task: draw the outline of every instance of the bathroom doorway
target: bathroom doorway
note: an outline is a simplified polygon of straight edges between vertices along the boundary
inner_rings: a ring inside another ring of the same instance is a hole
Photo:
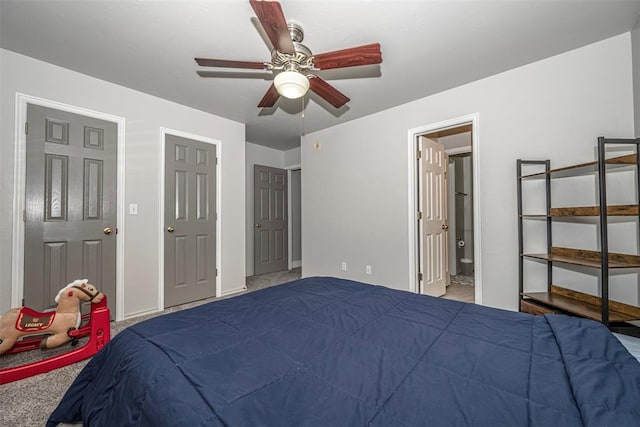
[[[473,134],[472,123],[424,133],[420,136],[440,144],[445,153],[446,167],[444,183],[442,190],[445,196],[446,202],[444,225],[444,256],[440,257],[442,263],[446,264],[442,269],[446,276],[444,280],[447,286],[437,295],[444,298],[475,303],[475,279],[474,233],[473,155],[472,146]],[[428,256],[429,248],[421,244],[425,256]],[[425,272],[424,277],[431,277],[431,272]],[[422,234],[419,238],[427,240]],[[430,262],[423,265],[435,265]]]

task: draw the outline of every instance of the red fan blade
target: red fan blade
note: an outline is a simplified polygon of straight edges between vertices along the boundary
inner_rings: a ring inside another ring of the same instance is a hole
[[[274,106],[279,97],[279,95],[276,89],[274,84],[271,84],[267,91],[258,105],[259,108],[270,107]]]
[[[336,108],[339,108],[351,100],[328,83],[319,77],[314,77],[309,79],[310,89],[328,102]]]
[[[367,45],[314,55],[314,63],[317,68],[323,70],[328,69],[348,67],[364,65],[378,64],[382,62],[382,57],[379,43],[375,43]]]
[[[204,58],[194,58],[197,63],[201,66],[212,67],[234,68],[253,69],[265,69],[264,63],[260,62],[239,61],[227,60]]]
[[[293,54],[295,50],[280,3],[276,1],[264,0],[250,0],[250,3],[267,35],[276,50],[282,53]]]

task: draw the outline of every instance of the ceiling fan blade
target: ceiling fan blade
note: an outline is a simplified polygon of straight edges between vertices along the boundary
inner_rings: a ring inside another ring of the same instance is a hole
[[[194,58],[197,63],[201,66],[212,67],[232,68],[255,69],[265,69],[264,63],[260,62],[241,61],[227,60],[216,59],[206,58]]]
[[[267,91],[261,100],[258,105],[259,108],[264,108],[273,107],[278,99],[279,95],[276,89],[274,84],[271,84]]]
[[[324,80],[319,77],[314,77],[309,79],[310,89],[328,102],[336,108],[339,108],[351,100],[328,83]]]
[[[196,72],[200,77],[207,78],[247,78],[268,80],[272,80],[273,76],[272,73],[262,72],[238,71],[231,71],[209,70],[197,70]]]
[[[364,65],[379,64],[383,61],[379,43],[372,43],[374,44],[365,45],[341,50],[314,55],[314,63],[317,68],[321,70],[357,66]]]
[[[282,53],[293,54],[295,50],[280,3],[276,1],[268,0],[250,0],[250,3],[267,35],[276,50]]]

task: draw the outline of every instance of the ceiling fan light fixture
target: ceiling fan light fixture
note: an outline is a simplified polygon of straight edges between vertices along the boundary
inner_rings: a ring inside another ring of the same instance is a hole
[[[306,76],[296,71],[283,71],[275,76],[274,80],[274,84],[278,93],[282,96],[291,99],[296,99],[305,95],[309,88],[309,81]]]

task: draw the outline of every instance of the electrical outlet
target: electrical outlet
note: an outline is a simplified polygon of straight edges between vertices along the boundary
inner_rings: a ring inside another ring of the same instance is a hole
[[[365,271],[367,275],[371,275],[372,273],[372,266],[370,265],[366,265],[365,267]]]
[[[346,262],[342,262],[341,265],[341,270],[343,271],[347,271],[347,264]]]

